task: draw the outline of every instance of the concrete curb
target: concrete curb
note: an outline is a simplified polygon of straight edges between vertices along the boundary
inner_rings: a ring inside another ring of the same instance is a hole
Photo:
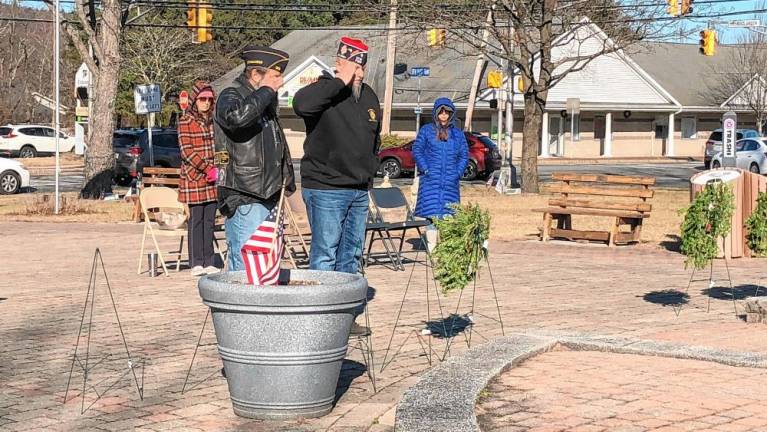
[[[625,164],[629,165],[634,164],[674,164],[692,162],[696,162],[703,164],[702,159],[687,157],[667,157],[645,158],[634,158],[630,157],[624,158],[564,158],[553,157],[549,158],[538,158],[538,166],[553,165],[618,165]],[[514,159],[513,164],[518,167],[521,162],[521,159]]]
[[[592,351],[653,356],[714,362],[730,366],[743,367],[767,368],[767,356],[758,353],[733,351],[671,343],[611,337],[603,337],[563,333],[531,331],[498,338],[486,344],[478,346],[435,367],[421,377],[418,383],[405,392],[396,410],[395,430],[399,432],[439,432],[447,430],[458,432],[480,431],[474,412],[475,403],[480,393],[494,377],[534,356],[551,350],[558,345],[577,351]]]

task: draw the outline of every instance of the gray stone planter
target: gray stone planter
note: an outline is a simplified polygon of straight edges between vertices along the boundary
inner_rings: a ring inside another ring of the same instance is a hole
[[[341,273],[303,270],[292,270],[291,280],[314,281],[320,285],[254,286],[246,284],[245,272],[222,273],[201,278],[198,283],[199,291],[204,303],[211,308],[219,352],[223,361],[234,411],[238,415],[251,418],[272,419],[308,418],[323,416],[331,411],[341,367],[347,352],[349,331],[354,318],[354,309],[361,306],[367,294],[367,281],[362,276]]]

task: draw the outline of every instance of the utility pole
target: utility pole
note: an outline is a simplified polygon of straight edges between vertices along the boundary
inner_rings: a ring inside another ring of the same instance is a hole
[[[393,90],[394,70],[396,51],[396,40],[397,12],[397,0],[391,0],[390,9],[390,16],[387,40],[387,52],[385,86],[383,115],[381,133],[387,136],[391,131],[391,120],[393,97]]]
[[[60,209],[59,180],[60,170],[60,154],[59,150],[60,138],[60,50],[60,0],[55,0],[54,39],[54,94],[55,112],[54,117],[55,139],[55,204],[54,213],[59,215]]]
[[[471,130],[471,125],[476,102],[478,89],[481,78],[482,70],[486,62],[484,54],[479,54],[475,68],[475,69],[470,92],[464,126],[464,130],[469,131]],[[486,45],[489,34],[488,28],[492,23],[492,7],[488,14],[485,26],[483,30],[481,47],[484,49]]]

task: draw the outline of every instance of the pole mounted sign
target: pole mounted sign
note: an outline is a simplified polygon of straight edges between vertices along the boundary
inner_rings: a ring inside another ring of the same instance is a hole
[[[736,154],[735,144],[736,140],[737,118],[737,114],[731,111],[723,114],[723,132],[722,136],[723,150],[722,167],[736,167]]]
[[[136,114],[147,114],[161,111],[161,94],[159,85],[155,84],[149,84],[147,85],[139,85],[135,87],[134,94],[135,110]]]
[[[179,106],[182,111],[186,111],[189,107],[189,95],[187,91],[186,90],[182,90],[179,94],[178,96],[179,100]]]
[[[411,70],[410,75],[414,77],[426,77],[430,76],[430,68],[428,67],[412,67]]]

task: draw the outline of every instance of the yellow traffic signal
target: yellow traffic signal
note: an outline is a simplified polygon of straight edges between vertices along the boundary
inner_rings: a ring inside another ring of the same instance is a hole
[[[493,70],[488,73],[487,80],[487,87],[495,89],[501,88],[503,84],[503,73],[499,70]]]
[[[437,45],[438,44],[437,33],[437,29],[431,29],[427,31],[427,42],[428,46],[432,47]]]
[[[197,27],[197,0],[191,0],[188,2],[187,19],[187,26],[193,29]]]
[[[668,5],[667,10],[668,15],[677,16],[680,14],[679,4],[679,0],[667,0]]]
[[[693,4],[694,0],[681,0],[681,15],[687,15],[693,13]]]
[[[212,29],[210,28],[212,25],[213,10],[209,8],[209,4],[201,4],[198,10],[197,21],[198,28],[197,29],[197,37],[196,41],[199,43],[205,43],[211,41],[213,38]]]
[[[699,52],[704,55],[709,56],[714,56],[716,51],[717,40],[717,36],[714,30],[707,29],[700,32],[700,39],[699,43],[700,45]]]
[[[428,46],[433,47],[444,45],[446,37],[446,29],[431,29],[427,31],[427,42]]]
[[[526,87],[524,79],[522,76],[519,76],[517,82],[517,89],[520,93],[524,93],[526,91]]]

